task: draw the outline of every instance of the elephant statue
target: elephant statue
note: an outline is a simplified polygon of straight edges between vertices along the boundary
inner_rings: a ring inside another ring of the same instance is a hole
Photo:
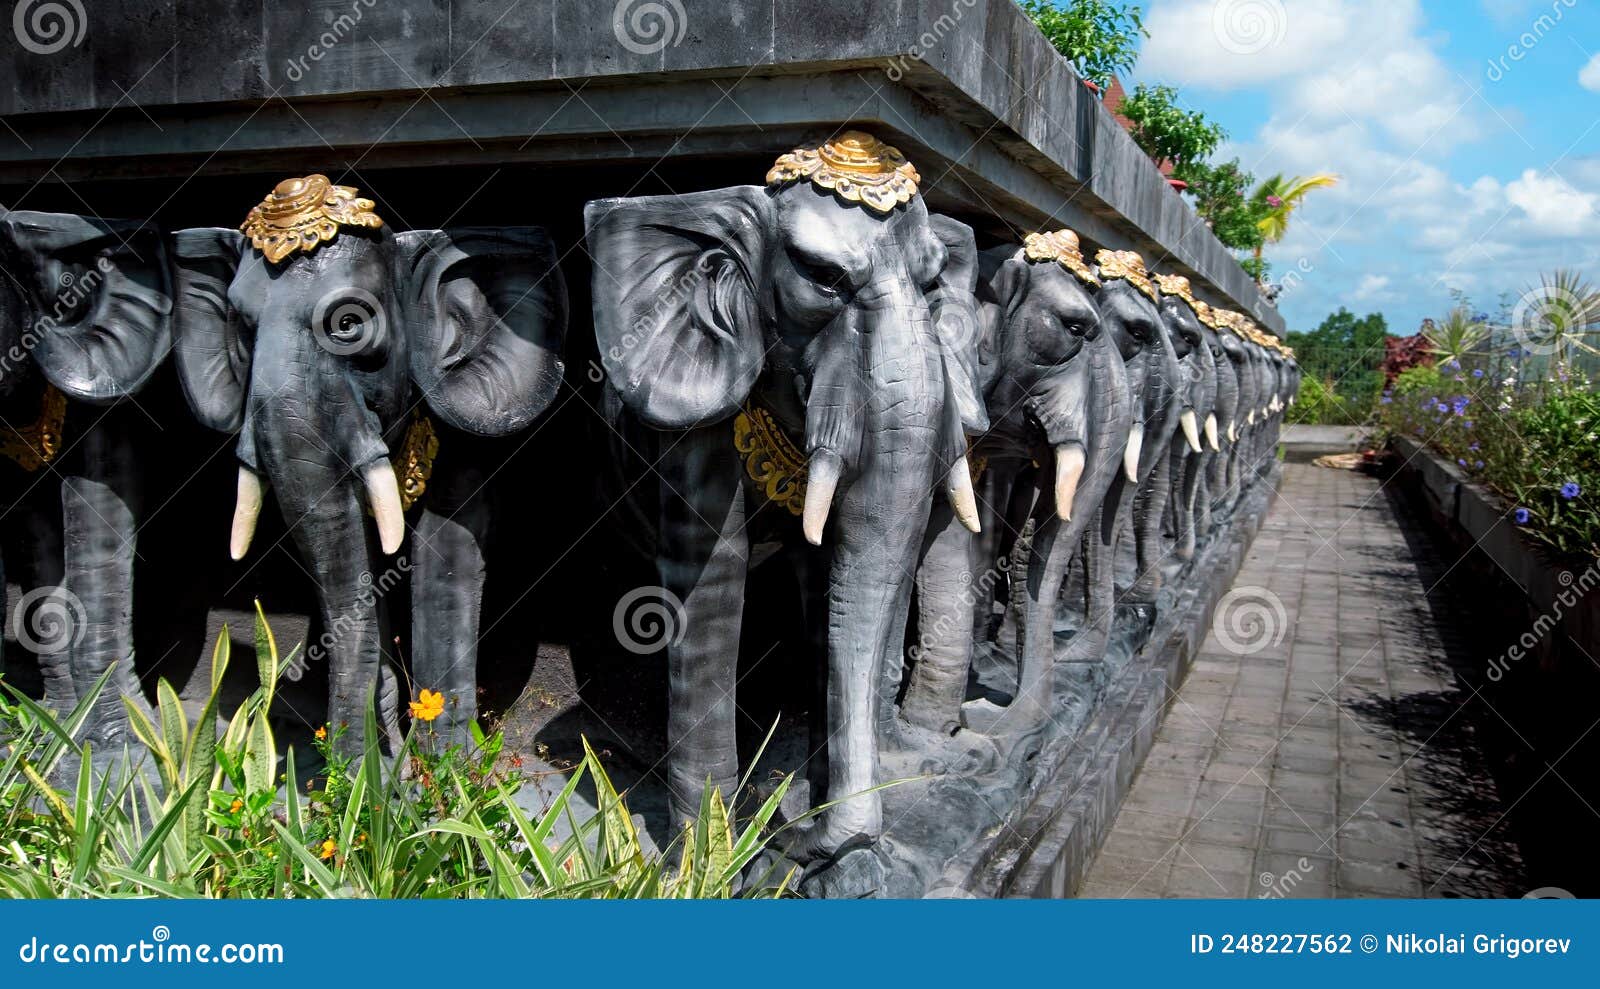
[[[860,131],[850,131],[779,157],[761,186],[739,186],[677,195],[596,200],[585,206],[587,247],[594,263],[592,296],[596,338],[605,377],[605,405],[620,456],[644,456],[657,478],[629,488],[639,516],[655,527],[650,543],[661,587],[682,609],[683,633],[668,644],[668,771],[673,821],[692,816],[707,782],[728,794],[738,782],[734,689],[750,547],[774,542],[796,555],[824,678],[826,793],[832,805],[788,850],[798,860],[825,858],[875,840],[884,827],[877,775],[882,681],[897,676],[914,571],[934,489],[942,487],[964,526],[978,526],[964,433],[983,430],[983,403],[957,345],[939,337],[955,320],[933,320],[951,254],[918,193],[919,174],[899,151]]]
[[[962,725],[984,731],[1033,729],[1048,715],[1054,641],[1039,642],[1027,636],[1028,602],[1038,595],[1044,628],[1053,625],[1054,613],[1045,606],[1050,566],[1064,567],[1066,560],[1047,551],[1073,546],[1116,473],[1131,425],[1125,364],[1094,300],[1102,282],[1082,256],[1075,232],[1030,233],[1022,248],[1000,246],[981,254],[974,317],[979,381],[990,427],[973,440],[971,460],[994,479],[995,505],[1016,506],[999,512],[1005,534],[987,556],[1006,567],[1013,584],[1012,615],[1002,627],[1017,635],[1020,688],[1011,707],[1001,708],[981,699],[962,709],[974,644],[989,633],[975,624],[990,611],[989,590],[998,590],[998,580],[972,577],[977,559],[975,539],[944,505],[934,504],[918,570],[916,662],[910,673],[901,706],[902,718],[921,729],[946,734]],[[959,250],[951,249],[952,268],[958,267]],[[1045,465],[1035,479],[1034,464]]]
[[[434,453],[448,457],[452,435],[500,437],[526,428],[547,409],[562,383],[567,298],[552,242],[542,229],[526,227],[391,231],[357,190],[314,175],[281,181],[236,229],[195,227],[175,233],[179,296],[174,363],[194,413],[211,429],[237,433],[238,483],[229,550],[235,561],[245,557],[270,488],[311,577],[327,645],[330,723],[349,726],[341,742],[351,752],[363,751],[365,714],[386,668],[382,608],[373,580],[388,567],[410,572],[413,621],[412,671],[419,686],[445,694],[445,711],[434,724],[448,739],[461,740],[475,714],[476,653],[487,525],[483,464],[431,477]],[[423,492],[409,555],[386,565],[405,540],[405,512]]]
[[[1161,566],[1165,557],[1161,525],[1170,512],[1177,533],[1192,532],[1192,487],[1197,487],[1205,450],[1201,433],[1216,451],[1218,438],[1215,410],[1217,383],[1215,360],[1204,338],[1204,330],[1188,280],[1182,276],[1159,274],[1153,276],[1160,294],[1159,308],[1168,343],[1177,360],[1176,395],[1178,410],[1178,430],[1166,423],[1168,438],[1165,464],[1150,472],[1147,482],[1141,485],[1134,504],[1136,573],[1122,600],[1142,625],[1152,616],[1162,582]],[[1126,625],[1119,613],[1118,627]]]
[[[1237,330],[1239,315],[1226,310],[1215,310],[1218,319],[1226,329],[1218,333],[1239,385],[1238,408],[1234,418],[1227,426],[1229,445],[1220,484],[1212,488],[1213,514],[1220,513],[1222,520],[1229,517],[1245,482],[1240,471],[1249,458],[1250,432],[1256,420],[1261,381],[1256,371],[1256,361],[1253,349]]]
[[[1170,444],[1179,431],[1188,402],[1188,383],[1180,374],[1179,359],[1190,347],[1160,308],[1161,296],[1137,252],[1100,250],[1097,255],[1098,271],[1108,286],[1118,286],[1140,303],[1142,320],[1122,320],[1121,327],[1147,327],[1145,335],[1124,348],[1134,418],[1123,454],[1122,471],[1114,473],[1093,525],[1083,535],[1084,608],[1067,654],[1077,660],[1100,661],[1115,633],[1135,641],[1153,617],[1154,590],[1159,588],[1159,570],[1139,616],[1116,608],[1116,560],[1121,541],[1131,523],[1138,543],[1149,539],[1140,555],[1140,571],[1143,576],[1146,556],[1151,570],[1159,555],[1158,540],[1171,461]],[[1184,441],[1199,443],[1191,410]],[[1136,620],[1141,628],[1127,627]]]
[[[1171,285],[1170,293],[1186,300],[1195,315],[1205,355],[1198,366],[1207,378],[1200,389],[1204,397],[1196,412],[1204,412],[1203,429],[1206,448],[1200,454],[1184,459],[1183,474],[1174,478],[1173,536],[1175,541],[1174,555],[1185,564],[1194,559],[1198,541],[1211,532],[1210,491],[1219,482],[1211,479],[1223,462],[1224,423],[1232,424],[1237,413],[1239,394],[1238,378],[1219,336],[1228,332],[1218,324],[1215,312],[1208,304],[1193,297],[1185,279],[1180,287],[1175,281],[1161,283]]]
[[[133,400],[169,355],[172,335],[172,271],[162,234],[140,222],[16,210],[0,212],[0,263],[8,275],[0,289],[0,331],[6,345],[0,355],[0,387],[7,425],[0,440],[0,478],[13,487],[27,532],[32,584],[49,599],[40,658],[47,704],[60,710],[70,709],[115,663],[115,671],[91,718],[91,738],[102,743],[122,738],[128,722],[123,697],[139,706],[145,702],[133,666],[133,586],[138,532],[147,509],[138,448],[148,413],[132,408]]]

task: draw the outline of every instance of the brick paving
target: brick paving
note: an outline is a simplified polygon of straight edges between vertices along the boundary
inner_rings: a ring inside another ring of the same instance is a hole
[[[1231,651],[1216,635],[1217,622],[1172,702],[1157,739],[1077,895],[1085,897],[1376,897],[1519,896],[1528,889],[1504,809],[1474,734],[1481,705],[1457,669],[1468,650],[1464,628],[1439,588],[1449,569],[1416,534],[1419,526],[1367,474],[1291,463],[1285,465],[1282,488],[1233,586],[1238,602],[1219,611],[1219,621],[1249,602],[1262,602],[1266,625],[1233,630]],[[1263,587],[1281,602],[1281,620]]]

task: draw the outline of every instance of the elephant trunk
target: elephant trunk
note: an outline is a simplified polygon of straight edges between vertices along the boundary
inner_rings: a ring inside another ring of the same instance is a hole
[[[825,493],[837,497],[828,594],[827,639],[828,799],[836,802],[807,843],[834,851],[876,837],[882,829],[882,801],[875,792],[879,730],[892,731],[912,579],[927,523],[930,495],[948,464],[941,464],[944,383],[924,301],[906,278],[863,292],[847,317],[860,332],[849,374],[820,368],[808,400],[807,443],[814,470],[823,466],[828,487],[818,492],[814,473],[808,481],[807,514]]]

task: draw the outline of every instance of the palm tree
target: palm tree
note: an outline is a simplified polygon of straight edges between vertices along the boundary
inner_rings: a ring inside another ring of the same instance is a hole
[[[1265,243],[1278,243],[1287,233],[1289,218],[1311,190],[1334,186],[1339,180],[1338,174],[1318,173],[1308,176],[1297,176],[1286,179],[1280,172],[1264,180],[1251,195],[1252,200],[1262,205],[1266,211],[1257,222]],[[1263,248],[1259,244],[1255,249],[1255,258],[1259,262]]]
[[[1459,364],[1480,347],[1488,337],[1487,328],[1464,306],[1456,306],[1440,320],[1425,320],[1420,333],[1427,342],[1427,351],[1443,363],[1455,362]]]
[[[1539,285],[1528,288],[1513,310],[1511,331],[1520,352],[1527,355],[1549,355],[1560,374],[1583,358],[1600,356],[1600,349],[1594,341],[1600,332],[1600,292],[1578,272],[1570,269],[1558,269],[1540,275]]]

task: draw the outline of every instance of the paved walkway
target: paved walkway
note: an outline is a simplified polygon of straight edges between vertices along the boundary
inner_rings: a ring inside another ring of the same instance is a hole
[[[1404,526],[1417,531],[1374,479],[1362,473],[1286,463],[1281,492],[1172,707],[1079,894],[1085,897],[1328,897],[1519,896],[1528,890],[1495,784],[1474,739],[1476,706],[1447,658],[1467,651],[1437,589],[1447,572],[1427,549],[1408,545]]]

